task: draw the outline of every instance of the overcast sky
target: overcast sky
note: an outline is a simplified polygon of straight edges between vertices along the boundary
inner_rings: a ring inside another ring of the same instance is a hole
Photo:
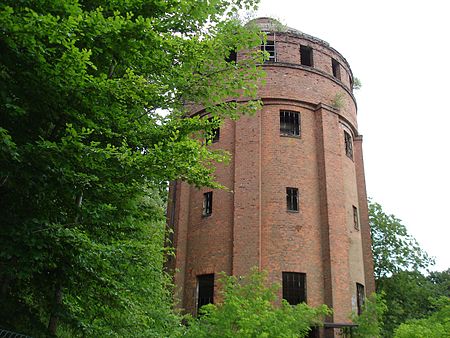
[[[270,16],[278,19],[284,24],[327,41],[347,59],[355,76],[361,80],[363,87],[355,94],[357,99],[359,131],[363,136],[364,155],[368,196],[382,205],[386,212],[396,215],[429,254],[436,257],[436,264],[432,270],[443,270],[450,267],[450,197],[450,144],[449,140],[450,116],[450,85],[450,2],[445,0],[416,1],[412,0],[380,0],[374,1],[338,0],[262,0],[256,16]]]

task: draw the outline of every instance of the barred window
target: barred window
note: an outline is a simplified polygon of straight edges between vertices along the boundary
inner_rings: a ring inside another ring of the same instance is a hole
[[[281,110],[280,113],[280,133],[281,135],[290,136],[299,136],[300,134],[300,113],[296,112]]]
[[[269,59],[264,62],[276,62],[276,53],[275,42],[269,40],[265,42],[267,43],[261,45],[261,51],[266,51],[269,55]]]
[[[344,131],[345,150],[347,156],[351,159],[353,159],[353,144],[351,135],[348,132]]]
[[[212,204],[213,192],[206,192],[205,194],[204,192],[203,207],[203,216],[210,216],[212,213]]]
[[[306,273],[288,272],[282,272],[282,288],[283,298],[291,305],[296,305],[303,302],[306,302]]]
[[[207,304],[214,304],[214,274],[205,274],[203,275],[197,275],[197,292],[198,296],[197,303],[197,311],[203,306]]]
[[[286,190],[287,206],[287,210],[290,211],[298,211],[299,209],[299,203],[298,188],[287,187]]]

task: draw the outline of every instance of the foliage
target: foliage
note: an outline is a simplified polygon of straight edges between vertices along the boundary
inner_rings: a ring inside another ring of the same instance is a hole
[[[435,338],[441,338],[450,337],[450,299],[447,297],[441,297],[437,303],[439,309],[427,318],[412,320],[400,325],[395,331],[394,338],[420,338],[424,337]]]
[[[337,109],[340,109],[344,107],[345,101],[345,96],[343,92],[338,92],[333,99],[332,104],[333,107]]]
[[[292,306],[283,300],[280,307],[275,305],[276,299],[276,293],[279,285],[266,286],[266,274],[253,269],[252,273],[248,276],[239,278],[223,276],[222,281],[222,293],[223,301],[217,305],[208,304],[202,308],[202,316],[197,319],[192,319],[185,336],[198,338],[207,337],[302,337],[307,335],[310,327],[320,325],[323,317],[331,312],[325,305],[315,309],[309,307],[304,303]]]
[[[391,338],[396,327],[410,320],[424,318],[436,311],[436,299],[450,296],[450,289],[448,288],[450,279],[450,270],[442,272],[434,272],[426,276],[417,271],[402,271],[389,277],[383,277],[378,280],[378,287],[383,291],[388,309],[384,316],[384,325],[383,336]]]
[[[415,238],[408,233],[406,227],[402,224],[400,220],[393,215],[389,215],[384,212],[380,204],[375,202],[369,201],[369,220],[371,228],[372,240],[372,250],[374,261],[374,271],[376,280],[399,272],[405,270],[412,270],[425,269],[434,264],[434,260],[428,256],[426,252],[421,249]]]
[[[355,324],[359,324],[357,328],[353,330],[353,334],[352,337],[359,337],[363,338],[376,337],[380,337],[381,332],[383,324],[383,315],[387,310],[386,302],[384,298],[383,294],[378,294],[372,293],[366,300],[363,306],[363,311],[359,316],[355,314],[352,315],[352,320]]]
[[[354,90],[358,90],[361,89],[362,85],[361,80],[359,78],[355,77],[353,79],[352,87]]]
[[[198,186],[215,186],[212,162],[225,160],[222,153],[213,151],[191,135],[208,135],[222,118],[255,111],[260,105],[256,102],[237,104],[225,100],[237,96],[254,97],[261,72],[255,65],[261,62],[261,53],[249,53],[246,59],[233,64],[224,61],[232,49],[249,49],[260,44],[261,36],[232,18],[238,10],[255,6],[254,0],[170,0],[166,1],[138,0],[105,1],[99,0],[16,1],[7,0],[0,4],[0,203],[0,305],[0,325],[38,337],[70,333],[76,336],[158,336],[170,334],[169,328],[176,328],[177,318],[171,313],[166,274],[162,273],[164,229],[164,202],[167,180],[181,179]],[[205,106],[206,112],[217,117],[213,122],[201,117],[186,119],[184,102]],[[158,112],[162,108],[170,114],[163,118]]]

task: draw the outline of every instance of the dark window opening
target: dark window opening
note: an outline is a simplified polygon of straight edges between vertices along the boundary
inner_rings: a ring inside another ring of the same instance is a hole
[[[291,305],[296,305],[303,302],[306,302],[306,273],[286,272],[282,272],[282,288],[283,298]]]
[[[204,192],[203,207],[203,216],[210,216],[212,213],[212,204],[213,192],[206,192],[205,194]]]
[[[207,141],[209,141],[213,143],[218,142],[220,137],[220,127],[218,127],[211,130],[211,131],[207,137]],[[214,121],[214,118],[209,118],[209,121],[212,122]]]
[[[229,63],[233,62],[236,63],[237,61],[237,51],[235,50],[230,50],[229,54],[225,59],[225,61]]]
[[[309,330],[307,338],[317,338],[321,337],[319,335],[319,329],[316,327],[312,327],[310,331]]]
[[[299,199],[298,192],[298,188],[287,187],[286,190],[287,206],[287,210],[290,211],[298,211],[299,209],[299,205],[298,201]]]
[[[301,64],[306,66],[313,67],[313,51],[311,47],[300,45],[300,52]]]
[[[261,45],[261,51],[265,51],[269,54],[269,58],[264,62],[276,62],[276,54],[275,45],[274,41],[267,41],[266,43]]]
[[[351,135],[348,132],[344,131],[345,150],[347,156],[351,159],[353,159],[353,144]]]
[[[333,76],[340,80],[341,80],[340,66],[339,62],[334,59],[332,59],[332,68]]]
[[[300,134],[300,114],[296,112],[288,111],[282,111],[284,110],[280,111],[280,133],[281,135],[290,136],[299,136]]]
[[[365,296],[364,287],[362,284],[356,283],[357,291],[357,311],[358,315],[361,315],[363,308],[363,307],[365,300]]]
[[[197,311],[203,306],[207,304],[213,304],[214,302],[214,274],[204,274],[206,275],[201,275],[197,276],[198,297],[197,304]]]
[[[358,210],[354,205],[353,207],[353,218],[354,228],[357,230],[359,230],[359,223]]]

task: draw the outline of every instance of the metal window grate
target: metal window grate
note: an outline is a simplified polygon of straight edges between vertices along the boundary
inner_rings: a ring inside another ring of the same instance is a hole
[[[298,211],[299,209],[299,203],[298,188],[287,187],[286,189],[287,209],[289,211]]]
[[[268,62],[276,62],[276,53],[275,42],[270,40],[269,39],[266,43],[261,45],[261,51],[264,51],[268,53],[269,55],[269,59],[265,61]]]
[[[212,214],[212,204],[213,192],[206,192],[205,194],[204,192],[203,209],[203,214],[204,216],[208,216]]]
[[[203,305],[210,304],[214,303],[214,274],[204,274],[206,275],[201,275],[197,276],[198,290],[198,295],[197,310],[201,308]]]
[[[344,131],[345,150],[347,157],[350,157],[348,158],[353,159],[353,144],[351,135],[348,132]]]
[[[284,110],[280,111],[280,133],[281,135],[292,136],[299,136],[300,134],[300,114],[297,112],[287,111]]]
[[[283,298],[291,305],[296,305],[303,302],[306,302],[306,273],[288,272],[282,272],[282,286]]]

